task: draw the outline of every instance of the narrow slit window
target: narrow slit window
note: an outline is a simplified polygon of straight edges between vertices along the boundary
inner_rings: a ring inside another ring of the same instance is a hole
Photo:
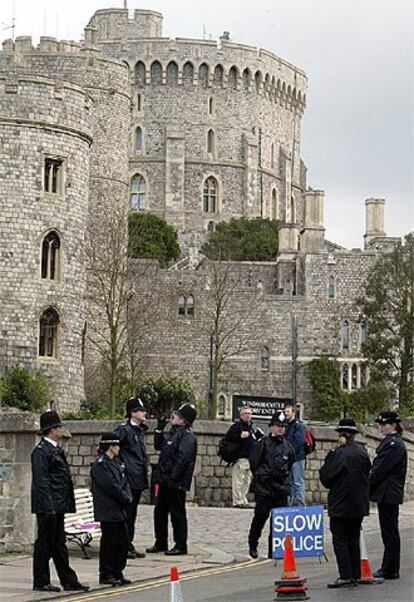
[[[39,326],[39,356],[43,357],[56,358],[58,349],[58,338],[59,316],[55,309],[49,308],[44,311],[40,319]]]

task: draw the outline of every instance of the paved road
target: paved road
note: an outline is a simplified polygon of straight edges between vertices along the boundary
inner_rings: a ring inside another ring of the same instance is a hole
[[[263,559],[258,561],[242,562],[232,566],[216,567],[194,574],[186,574],[181,579],[183,602],[271,602],[275,596],[273,589],[275,579],[280,577],[281,569],[280,563],[275,567],[273,561]],[[336,577],[336,565],[329,545],[327,550],[331,562],[321,564],[315,559],[298,559],[297,566],[301,577],[307,577],[310,599],[316,602],[347,602],[351,600],[355,602],[365,601],[370,602],[411,602],[414,598],[414,528],[411,517],[401,523],[404,553],[402,562],[401,579],[397,581],[388,581],[381,585],[367,585],[349,590],[327,590],[326,583]],[[142,583],[122,589],[101,591],[82,596],[71,597],[71,602],[89,602],[103,600],[114,602],[169,602],[170,585],[164,577],[153,582]],[[371,529],[367,534],[371,563],[375,569],[381,556],[382,548],[378,529]]]

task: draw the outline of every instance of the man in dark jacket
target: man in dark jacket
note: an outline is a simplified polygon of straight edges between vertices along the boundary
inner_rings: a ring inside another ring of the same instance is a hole
[[[255,494],[256,504],[248,538],[250,557],[258,558],[258,545],[261,533],[266,523],[272,508],[287,506],[288,498],[290,491],[289,475],[294,459],[294,451],[291,445],[284,437],[286,421],[285,414],[281,410],[274,413],[269,424],[270,428],[270,434],[254,444],[250,459],[250,465],[253,476],[251,489]],[[269,536],[269,557],[271,557],[271,541]]]
[[[132,499],[131,493],[125,467],[118,459],[120,441],[116,433],[110,432],[102,434],[99,447],[99,455],[91,469],[92,489],[95,517],[101,524],[101,537],[99,555],[99,583],[108,585],[115,586],[131,584],[130,580],[126,579],[123,575],[127,560],[128,546],[128,531],[127,527],[128,509]]]
[[[350,418],[340,419],[338,426],[335,430],[339,433],[339,446],[328,452],[326,459],[320,470],[320,482],[329,489],[328,500],[328,514],[330,518],[330,529],[332,534],[333,546],[340,576],[332,583],[328,584],[327,588],[353,587],[360,577],[360,531],[363,517],[369,514],[368,478],[371,465],[368,455],[362,446],[354,441],[356,435],[359,431],[354,420]]]
[[[31,454],[32,475],[31,496],[32,513],[36,513],[37,521],[37,537],[34,545],[33,560],[33,589],[38,591],[53,592],[58,592],[61,588],[51,585],[50,580],[49,562],[52,557],[61,584],[66,591],[72,591],[81,590],[86,591],[90,588],[79,583],[76,573],[69,565],[69,557],[65,541],[64,520],[64,513],[75,513],[75,505],[73,485],[69,467],[63,449],[58,446],[58,441],[62,437],[63,427],[58,413],[54,411],[47,411],[40,416],[40,430],[42,434],[42,438]]]
[[[186,492],[190,490],[197,452],[197,439],[191,429],[197,414],[195,407],[189,404],[183,404],[173,415],[171,419],[171,429],[166,433],[162,432],[167,422],[164,418],[159,419],[154,435],[155,449],[161,451],[155,474],[155,482],[158,489],[154,511],[154,521],[155,541],[154,545],[146,550],[149,553],[163,552],[167,555],[175,556],[187,554],[187,543],[188,529],[185,502],[186,502]],[[171,515],[174,543],[172,549],[168,550],[168,514]]]
[[[401,435],[402,431],[400,424],[400,419],[394,411],[383,411],[376,420],[384,438],[376,450],[376,455],[374,459],[369,481],[370,489],[370,500],[378,503],[378,513],[382,539],[384,547],[384,553],[381,566],[374,574],[375,577],[381,577],[387,579],[398,579],[400,566],[400,539],[398,526],[399,510],[399,505],[403,503],[404,489],[407,466],[407,451]]]
[[[250,407],[245,406],[240,409],[239,416],[240,418],[232,424],[227,432],[226,437],[229,441],[240,444],[238,454],[238,458],[232,467],[232,499],[233,507],[244,508],[250,507],[248,503],[247,497],[252,477],[249,462],[250,454],[253,448],[254,440],[254,433],[252,425],[252,411]]]
[[[132,559],[145,557],[144,553],[136,551],[133,544],[138,505],[143,491],[148,488],[148,458],[144,441],[144,433],[148,428],[145,423],[146,417],[146,410],[141,399],[137,397],[129,399],[126,403],[126,413],[127,421],[121,424],[115,431],[118,434],[120,442],[120,450],[119,457],[126,466],[129,482],[131,487],[132,501],[128,508],[128,533],[129,539],[128,554],[128,558]]]
[[[304,447],[306,436],[305,425],[296,418],[295,408],[293,404],[286,404],[284,408],[285,417],[287,418],[285,437],[288,442],[291,443],[295,453],[295,458],[290,475],[290,484],[291,488],[290,497],[290,506],[305,506],[305,479],[304,475],[305,467],[305,454]]]

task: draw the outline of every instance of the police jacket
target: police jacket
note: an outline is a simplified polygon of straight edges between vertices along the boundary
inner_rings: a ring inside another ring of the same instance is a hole
[[[126,466],[128,476],[131,488],[137,490],[143,490],[148,488],[148,456],[145,448],[144,437],[144,432],[149,429],[145,424],[139,425],[133,425],[129,420],[121,425],[114,431],[118,434],[120,441],[120,450],[119,457]]]
[[[306,438],[305,431],[305,425],[298,420],[294,419],[286,422],[285,439],[291,443],[295,453],[295,461],[303,460],[305,456],[304,446]]]
[[[31,501],[32,513],[71,513],[76,512],[74,496],[73,484],[68,463],[64,452],[62,448],[55,446],[42,438],[33,451],[31,457],[32,472]]]
[[[370,500],[374,502],[388,504],[401,504],[403,501],[404,488],[407,468],[407,451],[402,437],[397,433],[393,433],[385,436],[376,450],[376,455],[374,459],[369,479],[370,491]]]
[[[250,466],[253,476],[251,487],[251,491],[258,495],[273,497],[287,497],[290,493],[289,472],[294,461],[294,451],[290,443],[283,437],[276,437],[268,435],[264,437],[258,442],[254,443],[250,459]]]
[[[326,459],[320,470],[320,482],[329,489],[328,500],[328,515],[332,517],[352,518],[365,516],[369,514],[369,492],[368,479],[371,463],[367,453],[362,446],[352,441],[348,441],[346,445],[338,447],[328,452]]]
[[[251,423],[247,423],[241,420],[238,420],[232,424],[227,432],[226,437],[228,440],[240,444],[240,450],[239,448],[238,458],[249,458],[253,448],[254,442],[253,429]],[[249,433],[249,437],[245,438],[241,438],[241,434],[244,430]]]
[[[154,442],[156,450],[161,450],[158,463],[155,472],[155,482],[161,485],[172,487],[188,491],[191,486],[191,482],[195,464],[197,451],[197,439],[189,427],[185,425],[173,425],[170,430],[164,433],[156,430],[154,434]]]
[[[127,507],[132,500],[131,492],[124,465],[119,461],[117,457],[111,459],[107,453],[102,453],[96,460],[91,469],[92,489],[95,519],[99,521],[108,522],[122,522],[127,520]]]

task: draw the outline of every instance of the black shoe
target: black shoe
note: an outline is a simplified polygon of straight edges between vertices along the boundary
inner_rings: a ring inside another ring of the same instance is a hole
[[[345,579],[337,578],[334,582],[327,584],[327,588],[329,588],[356,587],[357,585],[354,579]]]
[[[158,553],[165,552],[168,550],[167,546],[160,546],[156,544],[153,545],[153,546],[146,548],[146,553]]]
[[[135,558],[137,559],[141,559],[146,557],[146,554],[142,552],[135,551]]]
[[[70,583],[63,586],[64,591],[89,591],[90,587],[80,583],[81,582],[76,582],[74,583]]]
[[[121,585],[129,585],[133,582],[132,581],[124,577],[121,577],[119,580]]]
[[[121,581],[113,577],[108,577],[106,578],[101,578],[99,581],[100,584],[105,585],[110,585],[113,587],[119,586],[122,585]]]
[[[400,577],[399,573],[384,573],[383,569],[379,569],[373,573],[373,577],[376,578],[382,578],[388,580],[392,580],[399,579]]]
[[[258,552],[257,547],[251,546],[249,548],[249,554],[251,558],[256,559],[258,558]]]
[[[180,549],[175,546],[173,548],[164,552],[164,553],[166,556],[170,556],[187,555],[187,549]]]
[[[135,550],[129,550],[127,556],[128,559],[136,559],[137,557]]]
[[[49,583],[49,584],[42,586],[34,586],[33,589],[35,591],[54,592],[60,592],[61,590],[60,588]]]

